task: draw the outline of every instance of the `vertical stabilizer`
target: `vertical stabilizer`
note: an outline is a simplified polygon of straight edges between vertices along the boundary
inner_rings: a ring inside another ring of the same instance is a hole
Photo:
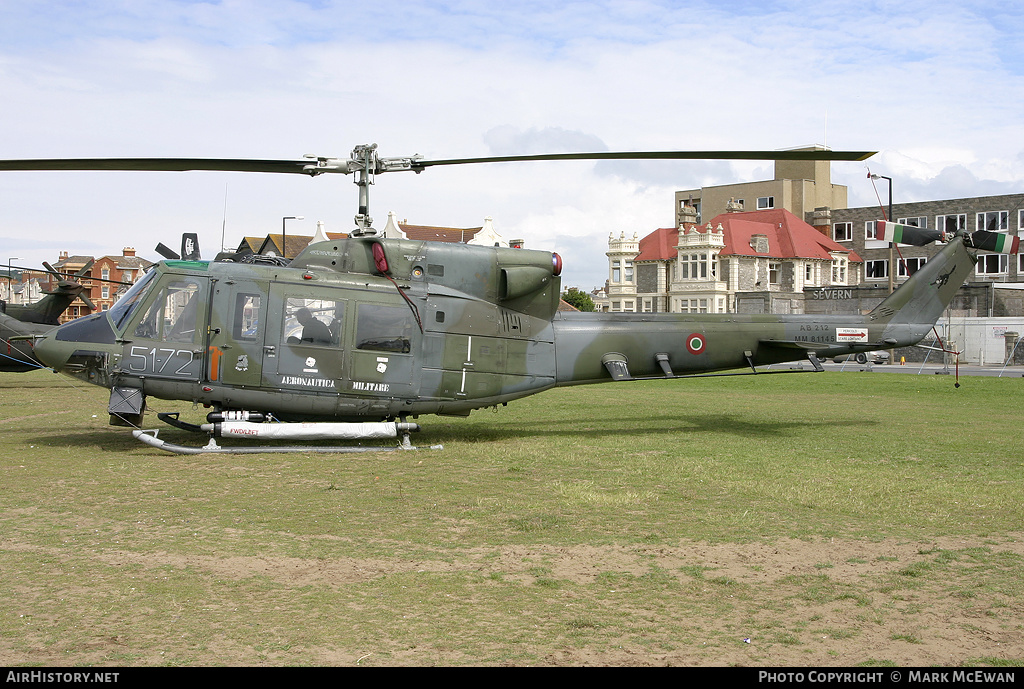
[[[869,318],[874,321],[893,324],[924,324],[931,326],[938,320],[976,264],[977,259],[965,246],[964,236],[956,236],[936,256],[932,258],[895,291],[870,312]]]

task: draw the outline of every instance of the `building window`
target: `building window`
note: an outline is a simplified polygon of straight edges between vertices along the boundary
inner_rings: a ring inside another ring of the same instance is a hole
[[[706,280],[709,276],[713,279],[716,278],[717,270],[717,256],[705,254],[685,254],[680,256],[679,267],[679,275],[680,279],[700,280],[701,279]]]
[[[110,299],[110,289],[109,285],[103,285],[101,288],[101,299]]]
[[[888,277],[888,260],[874,260],[865,262],[865,279],[872,279],[876,280],[880,279],[884,279]]]
[[[765,197],[757,197],[757,210],[768,209],[774,209],[774,196],[767,196]]]
[[[978,256],[977,271],[978,275],[995,275],[1006,274],[1008,270],[1008,254],[987,254]]]
[[[615,283],[621,282],[621,265],[619,260],[612,260],[612,277],[611,281]]]
[[[653,308],[652,299],[648,298],[644,298],[642,302],[642,306],[643,312],[648,313],[653,312]]]
[[[615,312],[617,312],[621,311],[621,302],[617,301],[613,301],[611,304],[611,310]]]
[[[852,230],[853,222],[840,222],[833,225],[833,235],[834,241],[852,241]]]
[[[837,284],[839,285],[846,284],[847,280],[848,259],[841,257],[833,258],[832,267],[832,284]]]
[[[778,285],[780,281],[780,274],[781,264],[777,262],[769,262],[769,284],[774,285]]]
[[[900,218],[897,221],[898,224],[908,225],[923,228],[927,228],[927,217],[923,216]]]
[[[966,214],[952,214],[948,215],[940,215],[936,216],[936,229],[944,231],[950,234],[954,234],[959,231],[966,231],[966,226],[967,218]]]
[[[814,279],[814,267],[812,263],[809,262],[805,264],[805,282],[813,283]]]
[[[634,301],[630,300],[624,301],[624,312],[634,312]]]
[[[709,299],[681,299],[679,302],[679,313],[708,313],[708,309]]]
[[[898,262],[897,269],[897,276],[903,278],[911,276],[924,266],[927,260],[925,257],[918,257],[914,258],[907,258]]]
[[[873,221],[865,221],[865,240],[873,240],[877,239],[877,225],[876,221],[872,220]]]
[[[634,271],[633,262],[628,259],[625,263],[625,282],[629,283],[633,282]]]
[[[986,230],[996,232],[1004,232],[1008,231],[1008,211],[992,211],[988,212],[981,212],[977,213],[976,226],[976,230]]]

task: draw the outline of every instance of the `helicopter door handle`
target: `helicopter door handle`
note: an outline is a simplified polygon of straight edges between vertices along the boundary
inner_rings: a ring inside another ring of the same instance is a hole
[[[276,353],[276,347],[273,345],[263,345],[263,349],[266,355],[270,356],[274,356]]]

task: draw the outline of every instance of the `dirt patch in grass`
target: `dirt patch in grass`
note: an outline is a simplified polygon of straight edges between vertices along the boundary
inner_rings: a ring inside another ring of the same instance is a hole
[[[400,643],[379,628],[358,649],[325,640],[330,634],[305,638],[296,627],[276,630],[277,644],[256,645],[216,631],[227,624],[254,625],[259,621],[239,610],[237,618],[214,600],[201,603],[210,618],[202,644],[191,643],[187,656],[173,641],[149,639],[144,644],[123,616],[93,618],[88,634],[70,646],[45,640],[45,633],[27,647],[6,634],[0,640],[0,663],[56,665],[79,664],[113,665],[182,662],[195,665],[370,664],[378,665],[469,664],[632,666],[688,665],[847,666],[878,663],[911,666],[1020,662],[1024,655],[1024,612],[1014,596],[993,592],[991,575],[983,605],[971,603],[969,572],[994,557],[1010,557],[1018,575],[1024,552],[1024,533],[995,539],[947,538],[926,542],[806,541],[787,539],[770,543],[685,543],[653,546],[581,545],[572,546],[512,545],[450,551],[439,557],[410,559],[370,558],[222,557],[108,550],[91,555],[92,561],[144,580],[161,571],[179,571],[229,587],[256,580],[264,582],[264,594],[278,606],[301,606],[296,592],[317,592],[352,612],[372,608],[371,598],[386,596],[378,586],[414,589],[419,581],[459,578],[460,586],[440,597],[458,597],[458,606],[477,609],[478,620],[527,614],[534,620],[510,626],[510,637],[539,628],[532,647],[519,647],[511,638],[471,641],[471,649],[462,647],[458,636],[473,637],[474,629],[458,630],[455,639],[422,634],[414,644]],[[67,581],[61,590],[60,615],[32,615],[33,630],[60,624],[58,617],[88,617],[90,612],[72,607],[97,596],[96,582]],[[439,616],[428,625],[443,625],[444,611],[402,599],[393,618],[368,615],[380,627],[402,628],[403,620]],[[496,585],[519,593],[540,591],[543,601],[509,612],[492,592]],[[52,559],[67,555],[65,550],[0,541],[1,550]],[[39,593],[28,583],[18,588],[28,612]],[[153,603],[133,610],[143,618],[156,614]]]

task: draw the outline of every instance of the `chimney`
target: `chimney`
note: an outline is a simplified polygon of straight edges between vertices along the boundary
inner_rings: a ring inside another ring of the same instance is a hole
[[[812,226],[825,236],[831,238],[831,211],[829,207],[816,207],[812,213]]]
[[[695,225],[698,221],[698,214],[695,207],[687,204],[682,206],[678,214],[678,226],[681,228],[690,225]]]
[[[123,257],[133,257],[137,254],[133,247],[123,247]]]

